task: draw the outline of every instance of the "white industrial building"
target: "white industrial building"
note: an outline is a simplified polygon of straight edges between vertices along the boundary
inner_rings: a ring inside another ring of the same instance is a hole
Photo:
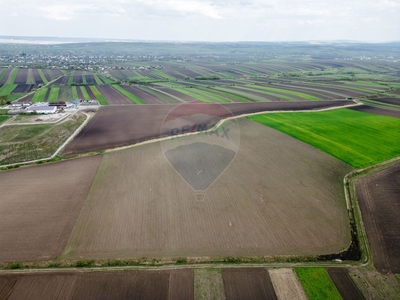
[[[57,111],[57,107],[55,106],[31,106],[26,109],[27,114],[28,113],[32,113],[36,112],[38,114],[53,114]]]

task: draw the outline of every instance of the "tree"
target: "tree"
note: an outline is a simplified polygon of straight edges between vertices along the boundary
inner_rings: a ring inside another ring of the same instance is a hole
[[[6,105],[7,103],[7,97],[5,94],[4,96],[0,96],[0,105]]]

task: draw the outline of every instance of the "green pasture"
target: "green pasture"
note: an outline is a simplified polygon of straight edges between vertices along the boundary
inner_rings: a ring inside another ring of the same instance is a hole
[[[258,115],[247,118],[283,132],[293,137],[312,145],[357,168],[362,168],[379,163],[400,155],[400,119],[396,118],[365,113],[347,109],[339,109],[330,111],[318,112],[294,113],[278,113]]]
[[[5,115],[2,114],[5,113],[3,114],[7,114],[7,111],[9,110],[0,110],[0,123],[1,123],[7,119],[9,117]]]
[[[307,296],[310,300],[325,299],[336,300],[341,300],[342,298],[336,287],[332,281],[324,268],[295,268],[295,272],[303,287]]]

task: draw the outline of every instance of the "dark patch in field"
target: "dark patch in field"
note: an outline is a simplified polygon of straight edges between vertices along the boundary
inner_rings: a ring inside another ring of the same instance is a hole
[[[39,84],[43,84],[44,83],[38,71],[38,69],[32,69],[32,74],[37,85]]]
[[[389,104],[396,105],[400,106],[400,98],[388,98],[384,97],[386,98],[370,99],[378,102],[381,102]]]
[[[349,274],[347,269],[341,268],[327,268],[327,272],[330,277],[344,300],[361,300],[365,299],[364,297],[351,278]]]
[[[222,274],[224,285],[226,297],[227,300],[242,299],[277,299],[269,274],[266,269],[260,268],[248,268],[250,269],[241,268],[239,269],[233,268],[231,269],[222,269]]]
[[[392,110],[385,109],[367,105],[360,105],[352,107],[348,108],[357,111],[368,113],[380,115],[393,117],[400,118],[400,111]]]
[[[13,91],[13,93],[27,93],[31,91],[34,86],[35,88],[35,85],[33,84],[19,84]]]
[[[28,69],[19,69],[16,75],[16,77],[13,83],[16,84],[21,85],[25,85],[26,83],[27,78],[28,74]]]
[[[133,94],[144,101],[149,104],[165,104],[166,102],[161,99],[150,94],[137,88],[138,87],[122,85],[121,87],[127,91]]]
[[[10,74],[12,70],[10,67],[3,75],[0,80],[0,85],[4,85],[7,81]]]
[[[173,105],[135,105],[131,106],[115,106],[101,107],[99,111],[95,116],[64,150],[63,155],[67,155],[107,149],[124,146],[160,137],[160,130],[164,119],[171,110],[177,106]],[[227,114],[225,109],[220,117],[234,116],[251,113],[266,111],[305,110],[309,110],[326,108],[346,105],[353,103],[349,101],[342,100],[338,101],[315,101],[293,102],[268,102],[246,103],[233,103],[221,104],[233,114]],[[205,109],[210,111],[210,115],[221,105],[217,104],[192,103],[186,104],[192,114],[196,112],[198,105],[202,105],[198,109],[202,111]]]
[[[169,288],[169,295],[168,299],[178,299],[176,300],[185,299],[194,299],[194,273],[193,269],[183,269],[179,270],[174,270],[170,271]]]
[[[65,273],[61,274],[53,273],[51,274],[40,274],[18,275],[6,275],[0,276],[0,286],[4,281],[5,285],[4,290],[0,289],[0,299],[16,300],[19,299],[44,300],[63,299],[72,299],[73,294],[76,284],[77,274],[71,273],[72,274]]]
[[[81,84],[83,83],[83,79],[82,76],[83,72],[81,71],[75,71],[73,78],[73,81],[72,82],[77,84]]]
[[[400,171],[400,163],[381,171],[368,175],[356,181],[355,185],[356,189],[356,195],[358,200],[372,255],[374,265],[377,270],[382,273],[392,272],[393,273],[400,273]]]
[[[194,190],[206,190],[225,169],[228,166],[235,156],[235,152],[218,145],[213,145],[205,143],[195,143],[188,145],[182,145],[174,149],[171,149],[164,153],[170,163],[184,179],[187,182],[192,186]]]
[[[69,75],[66,75],[62,76],[53,83],[55,84],[59,84],[66,85],[68,83],[70,75],[69,77]]]

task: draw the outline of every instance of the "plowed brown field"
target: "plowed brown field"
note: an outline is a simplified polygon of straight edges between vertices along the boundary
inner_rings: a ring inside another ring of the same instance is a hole
[[[159,142],[105,154],[87,201],[79,217],[63,254],[63,258],[106,258],[206,256],[214,257],[240,255],[304,255],[336,253],[348,247],[350,243],[349,223],[342,192],[342,178],[353,168],[319,150],[272,129],[245,119],[239,119],[241,144],[236,157],[226,170],[204,193],[204,201],[199,201],[198,195],[172,167],[163,155]],[[195,142],[196,135],[184,138]]]
[[[268,273],[266,269],[261,268],[243,269],[222,269],[222,274],[225,290],[226,298],[227,300],[246,299],[259,300],[270,299],[277,299],[277,298]]]
[[[4,262],[13,261],[47,260],[60,254],[65,245],[89,190],[101,160],[101,156],[92,157],[9,171],[0,172],[0,188],[3,192],[1,196],[0,207],[0,261]]]
[[[180,269],[169,271],[141,271],[119,272],[99,272],[83,273],[77,272],[49,273],[17,274],[0,275],[0,299],[16,300],[25,299],[35,300],[72,299],[82,300],[99,299],[133,299],[137,300],[141,299],[145,300],[150,299],[180,300],[193,299],[193,270],[189,269]]]
[[[360,206],[363,221],[371,250],[374,265],[378,271],[385,273],[387,272],[400,273],[400,205],[400,164],[391,167],[373,174],[371,174],[356,181],[356,196]]]
[[[66,148],[62,154],[67,155],[81,153],[124,146],[160,137],[160,129],[163,121],[166,116],[176,105],[134,105],[132,106],[116,106],[102,107],[96,115]],[[244,114],[263,111],[290,110],[309,110],[326,108],[347,105],[353,103],[349,101],[305,101],[303,102],[275,102],[253,103],[230,103],[222,105],[230,111],[234,116]],[[218,104],[184,104],[190,106],[192,112],[195,112],[196,106],[200,105],[212,111],[221,106]]]

